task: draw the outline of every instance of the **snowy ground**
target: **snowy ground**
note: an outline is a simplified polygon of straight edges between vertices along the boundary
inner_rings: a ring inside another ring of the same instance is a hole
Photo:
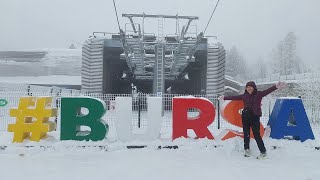
[[[72,142],[68,141],[62,142],[50,137],[46,140],[36,143],[26,141],[22,145],[16,144],[11,144],[9,141],[12,136],[7,134],[1,134],[0,141],[4,145],[10,145],[4,150],[0,150],[0,159],[1,179],[11,179],[38,180],[75,179],[79,180],[98,179],[136,179],[145,180],[182,179],[186,180],[205,179],[226,179],[234,180],[251,179],[268,180],[272,179],[309,180],[315,180],[320,179],[320,173],[318,166],[320,159],[320,151],[315,148],[320,146],[319,140],[302,142],[291,140],[278,140],[266,139],[265,143],[268,150],[269,159],[265,160],[258,160],[254,158],[258,155],[258,150],[254,141],[251,141],[251,148],[253,156],[248,158],[243,157],[242,142],[242,138],[235,138],[223,142],[216,140],[202,140],[180,139],[173,142],[169,140],[163,140],[155,142],[134,142],[130,144],[125,144],[118,142],[109,142],[106,140],[98,143],[86,142]],[[171,145],[178,145],[180,149],[157,149],[158,145],[162,146]],[[127,149],[126,145],[147,145],[147,148],[137,149]],[[88,146],[85,148],[80,148],[75,146]],[[99,145],[105,148],[93,147]],[[35,147],[25,148],[26,145]]]

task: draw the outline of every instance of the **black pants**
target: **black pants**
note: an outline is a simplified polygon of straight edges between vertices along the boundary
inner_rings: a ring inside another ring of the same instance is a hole
[[[252,128],[253,134],[256,141],[259,149],[261,153],[265,153],[266,151],[266,147],[265,149],[264,143],[260,135],[260,117],[256,115],[255,116],[250,108],[245,108],[242,112],[242,120],[244,136],[244,149],[250,149],[249,145],[250,143],[250,127]]]

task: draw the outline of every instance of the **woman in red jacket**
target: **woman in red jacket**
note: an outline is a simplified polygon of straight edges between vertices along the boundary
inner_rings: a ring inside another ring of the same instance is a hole
[[[262,98],[277,89],[285,87],[287,85],[283,82],[279,82],[275,85],[267,89],[262,91],[258,91],[256,85],[252,80],[246,84],[246,88],[244,94],[236,96],[220,96],[218,100],[243,100],[244,104],[244,108],[242,112],[242,120],[244,137],[244,141],[245,157],[250,157],[250,150],[249,146],[250,142],[250,127],[251,127],[256,141],[258,146],[261,153],[257,158],[262,159],[267,157],[266,150],[264,143],[260,135],[260,118],[262,114],[261,109],[261,104]]]

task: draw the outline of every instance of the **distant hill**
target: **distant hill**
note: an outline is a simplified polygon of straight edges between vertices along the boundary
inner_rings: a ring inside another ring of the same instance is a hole
[[[39,61],[49,52],[45,51],[0,51],[0,60],[14,61],[18,61],[23,62],[23,61],[28,62],[35,61]]]
[[[34,50],[12,51],[0,51],[0,77],[26,76],[38,76],[59,75],[80,76],[81,72],[81,49],[51,49],[47,50]]]

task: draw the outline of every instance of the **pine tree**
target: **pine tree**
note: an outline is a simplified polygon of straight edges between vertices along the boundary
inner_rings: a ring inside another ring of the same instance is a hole
[[[252,73],[251,77],[253,77],[253,79],[259,78],[260,79],[266,78],[267,77],[268,69],[267,71],[267,66],[264,61],[262,57],[259,57],[257,62],[252,65],[250,69],[250,73],[251,71]]]
[[[227,50],[226,61],[226,74],[239,80],[247,79],[248,75],[247,70],[247,65],[244,59],[235,46],[234,46],[229,50]]]
[[[297,61],[296,48],[296,37],[294,33],[293,32],[289,32],[286,36],[284,40],[283,49],[283,61],[284,61],[286,66],[285,67],[286,70],[285,75],[292,74],[296,71],[295,67],[299,66]]]
[[[297,73],[302,73],[306,72],[305,69],[306,69],[304,64],[297,54],[297,39],[296,35],[292,32],[289,32],[284,39],[279,42],[276,49],[273,49],[272,54],[272,60],[273,58],[272,67],[272,73],[278,73],[281,75],[289,75]]]

